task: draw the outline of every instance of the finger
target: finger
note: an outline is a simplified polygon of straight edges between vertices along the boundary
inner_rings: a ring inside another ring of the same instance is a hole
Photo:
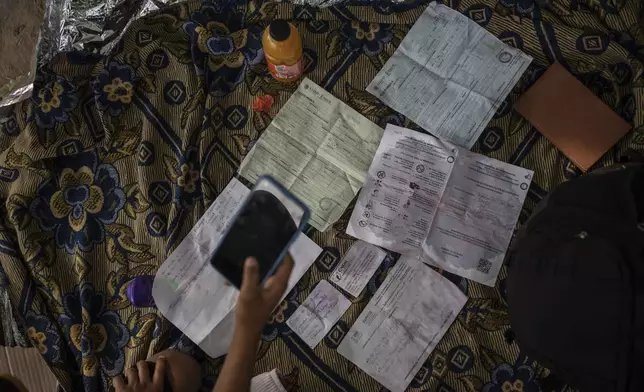
[[[149,372],[149,367],[147,362],[145,361],[140,361],[138,362],[137,363],[138,373],[139,383],[144,386],[150,384],[151,382]]]
[[[138,379],[138,371],[136,367],[132,366],[126,371],[127,383],[129,385],[133,385],[138,384],[139,380]]]
[[[152,384],[155,390],[161,392],[163,391],[164,379],[166,371],[166,361],[165,357],[160,356],[157,360],[155,366],[155,370],[153,376]]]
[[[255,258],[250,257],[245,260],[241,291],[241,295],[254,295],[259,289],[259,266]]]
[[[266,299],[271,305],[276,306],[279,300],[287,289],[288,281],[293,269],[294,263],[289,254],[283,261],[275,275],[273,276],[266,282],[264,295]]]
[[[270,289],[270,287],[276,284],[287,284],[291,274],[294,266],[294,262],[291,256],[287,253],[282,262],[280,266],[276,272],[272,277],[268,279],[265,285],[265,289]]]
[[[119,376],[114,377],[113,382],[113,386],[115,390],[115,392],[120,392],[120,390],[124,389],[126,385],[122,375],[117,375]]]

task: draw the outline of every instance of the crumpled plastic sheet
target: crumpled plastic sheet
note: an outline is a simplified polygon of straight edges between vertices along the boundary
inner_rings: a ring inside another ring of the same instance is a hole
[[[182,2],[187,0],[46,0],[49,1],[66,3],[62,9],[64,20],[57,45],[49,45],[53,48],[57,46],[57,50],[50,51],[39,58],[39,65],[44,60],[48,60],[59,51],[73,50],[83,50],[95,53],[106,54],[115,46],[130,24],[135,20],[165,6]]]
[[[44,65],[60,52],[74,50],[82,50],[94,53],[106,54],[115,46],[129,25],[135,20],[162,7],[181,2],[186,0],[45,0],[45,14],[41,27],[39,41],[37,47],[37,67]],[[15,88],[0,100],[0,107],[10,105],[27,98],[31,95],[35,73],[34,69],[26,70],[27,82],[18,84]]]
[[[7,286],[0,283],[0,314],[3,317],[0,317],[0,345],[10,347],[20,346],[23,347],[28,347],[32,345],[27,340],[23,330],[18,325],[14,317],[11,317],[13,310],[9,298],[9,294]]]
[[[26,86],[21,84],[16,87],[0,100],[0,108],[13,104],[28,98],[31,96],[33,88],[33,80],[35,76],[34,70],[33,70],[25,76],[29,78]],[[6,114],[5,112],[0,111],[0,125],[2,124]]]

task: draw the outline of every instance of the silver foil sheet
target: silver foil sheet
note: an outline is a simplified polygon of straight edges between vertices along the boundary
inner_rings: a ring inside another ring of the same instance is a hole
[[[60,52],[74,50],[82,50],[94,53],[106,54],[114,47],[129,25],[135,20],[164,6],[181,2],[186,0],[45,0],[45,11],[37,47],[37,67],[44,65]],[[19,83],[12,86],[10,92],[2,92],[0,99],[0,107],[10,105],[30,97],[33,87],[33,82],[36,69],[26,69]]]

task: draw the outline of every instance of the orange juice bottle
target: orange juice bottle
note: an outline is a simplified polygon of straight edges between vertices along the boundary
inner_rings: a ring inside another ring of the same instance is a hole
[[[297,79],[302,75],[304,66],[302,52],[302,44],[300,35],[295,26],[282,19],[278,19],[271,22],[269,26],[264,31],[262,39],[262,43],[267,64],[270,72],[274,78],[280,81],[292,81]]]

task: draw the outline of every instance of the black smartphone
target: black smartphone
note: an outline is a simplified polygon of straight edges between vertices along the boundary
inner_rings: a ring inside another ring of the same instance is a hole
[[[261,282],[265,281],[278,267],[292,242],[308,221],[309,212],[308,208],[286,189],[270,177],[264,176],[259,179],[249,195],[229,225],[219,245],[211,257],[210,263],[218,271],[233,285],[240,289],[242,282],[244,261],[249,257],[253,257],[257,260],[259,265]]]

